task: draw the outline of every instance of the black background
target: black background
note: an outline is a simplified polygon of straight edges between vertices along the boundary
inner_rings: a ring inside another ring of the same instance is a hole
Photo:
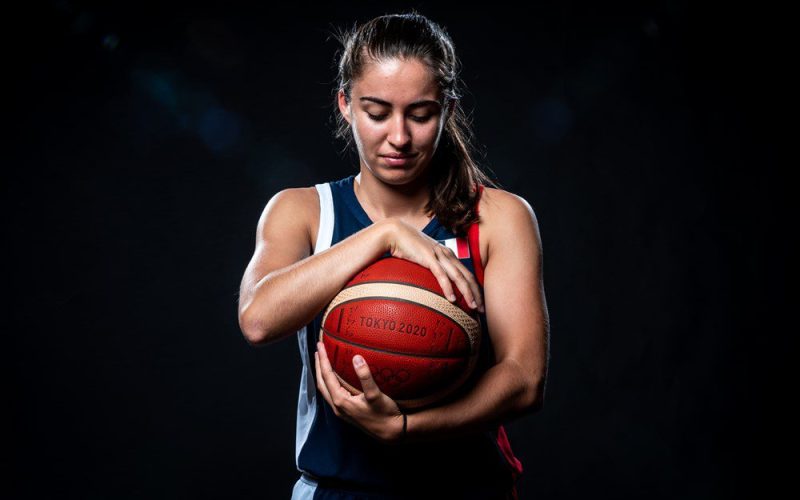
[[[743,498],[764,494],[789,473],[789,462],[771,458],[789,444],[780,382],[788,344],[779,313],[786,307],[788,240],[796,225],[783,220],[790,186],[781,172],[777,144],[785,111],[784,74],[797,57],[789,57],[785,13],[759,6],[699,6],[689,1],[498,4],[359,2],[277,5],[224,2],[217,5],[117,3],[113,7],[63,0],[7,12],[3,66],[12,90],[6,97],[7,152],[3,178],[9,359],[11,374],[9,460],[13,498],[288,498],[297,475],[294,462],[296,400],[301,366],[295,337],[261,348],[248,345],[237,326],[238,285],[254,248],[256,222],[267,200],[282,188],[312,185],[358,172],[330,135],[336,46],[330,29],[413,7],[446,27],[464,65],[465,107],[473,112],[476,136],[487,153],[484,162],[505,189],[524,197],[536,210],[544,247],[544,280],[552,328],[551,361],[544,410],[507,424],[512,446],[526,470],[519,486],[521,498]]]

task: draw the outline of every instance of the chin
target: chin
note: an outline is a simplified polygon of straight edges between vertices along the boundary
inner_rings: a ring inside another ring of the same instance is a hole
[[[388,184],[392,184],[396,185],[409,183],[419,177],[426,167],[416,164],[410,167],[389,167],[381,165],[376,169],[372,169],[373,174],[380,180]]]
[[[396,185],[403,185],[411,182],[419,176],[415,170],[396,168],[394,169],[382,169],[380,172],[379,179],[387,184]]]

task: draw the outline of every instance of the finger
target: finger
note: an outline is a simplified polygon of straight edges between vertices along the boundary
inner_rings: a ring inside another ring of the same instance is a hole
[[[341,384],[333,371],[327,356],[324,344],[318,341],[318,350],[323,380],[328,388],[331,399],[336,407],[342,411],[342,406],[351,396],[349,392]]]
[[[465,280],[467,281],[472,292],[472,295],[477,305],[477,309],[485,313],[485,304],[484,299],[480,285],[474,275],[461,261],[455,254],[452,249],[448,248],[449,260],[456,268],[460,270]]]
[[[439,262],[451,279],[455,283],[468,304],[477,309],[478,307],[478,299],[471,285],[465,276],[464,271],[469,272],[458,260],[452,250],[440,244],[437,254],[439,257]],[[457,268],[456,262],[462,266]]]
[[[452,249],[441,244],[448,261],[460,271],[463,277],[467,282],[472,294],[471,300],[475,301],[477,307],[481,312],[485,312],[485,305],[481,287],[474,275],[460,260]],[[466,294],[461,293],[466,296]]]
[[[318,385],[321,386],[321,390],[323,397],[328,403],[334,413],[337,417],[349,422],[353,422],[347,413],[342,409],[341,404],[337,404],[332,397],[328,385],[322,373],[323,369],[321,367],[320,354],[318,350],[315,354],[318,368],[317,375],[318,381]]]
[[[470,304],[473,308],[477,308],[477,304],[475,300],[474,293],[470,286],[470,284],[464,276],[461,270],[456,267],[447,254],[448,250],[442,250],[441,252],[440,263],[449,275],[451,280],[455,282],[462,295],[468,304]]]
[[[357,425],[355,421],[344,411],[343,411],[335,404],[333,402],[327,387],[326,382],[322,379],[321,371],[318,367],[317,374],[318,386],[322,387],[319,391],[323,393],[323,398],[327,401],[335,415],[339,418],[354,425]],[[320,363],[320,355],[318,350],[315,354],[315,360],[319,368]]]
[[[446,271],[443,268],[438,259],[436,252],[434,250],[434,258],[429,268],[429,270],[433,273],[440,285],[445,296],[451,301],[455,301],[456,299],[452,285]]]
[[[375,382],[368,365],[362,356],[357,355],[353,357],[353,365],[361,383],[363,393],[368,403],[372,403],[380,399],[382,392]]]
[[[329,393],[326,386],[321,374],[321,370],[318,351],[315,351],[315,359],[317,388],[322,396],[332,407],[334,406]]]
[[[315,351],[316,376],[317,382],[317,386],[322,396],[328,403],[332,408],[335,414],[339,416],[338,410],[333,403],[326,385],[322,377],[318,351]]]

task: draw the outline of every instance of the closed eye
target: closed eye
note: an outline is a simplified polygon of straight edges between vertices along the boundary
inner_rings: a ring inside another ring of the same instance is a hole
[[[427,121],[434,115],[431,114],[423,116],[411,116],[412,120],[422,123]],[[379,122],[384,120],[388,115],[384,114],[385,115],[375,115],[368,113],[367,114],[373,121],[377,121]]]

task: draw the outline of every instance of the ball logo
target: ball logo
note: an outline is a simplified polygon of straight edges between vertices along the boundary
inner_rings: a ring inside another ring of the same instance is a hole
[[[427,335],[427,328],[422,326],[395,320],[376,317],[367,317],[361,316],[360,326],[370,328],[392,331],[396,331],[413,335],[417,335],[423,337]]]
[[[407,381],[410,377],[410,373],[404,369],[393,370],[392,368],[384,367],[373,367],[371,371],[376,383],[382,385],[386,384],[394,386],[397,386]]]
[[[352,394],[360,393],[360,382],[352,363],[353,356],[360,354],[365,358],[376,382],[382,391],[406,408],[419,408],[443,399],[464,384],[476,365],[481,339],[481,326],[478,314],[469,308],[464,297],[456,289],[457,301],[448,301],[436,278],[431,271],[415,263],[397,258],[381,258],[355,275],[331,301],[323,314],[320,336],[328,352],[332,367],[343,386]],[[454,239],[450,242],[460,258],[465,255],[463,246]]]

